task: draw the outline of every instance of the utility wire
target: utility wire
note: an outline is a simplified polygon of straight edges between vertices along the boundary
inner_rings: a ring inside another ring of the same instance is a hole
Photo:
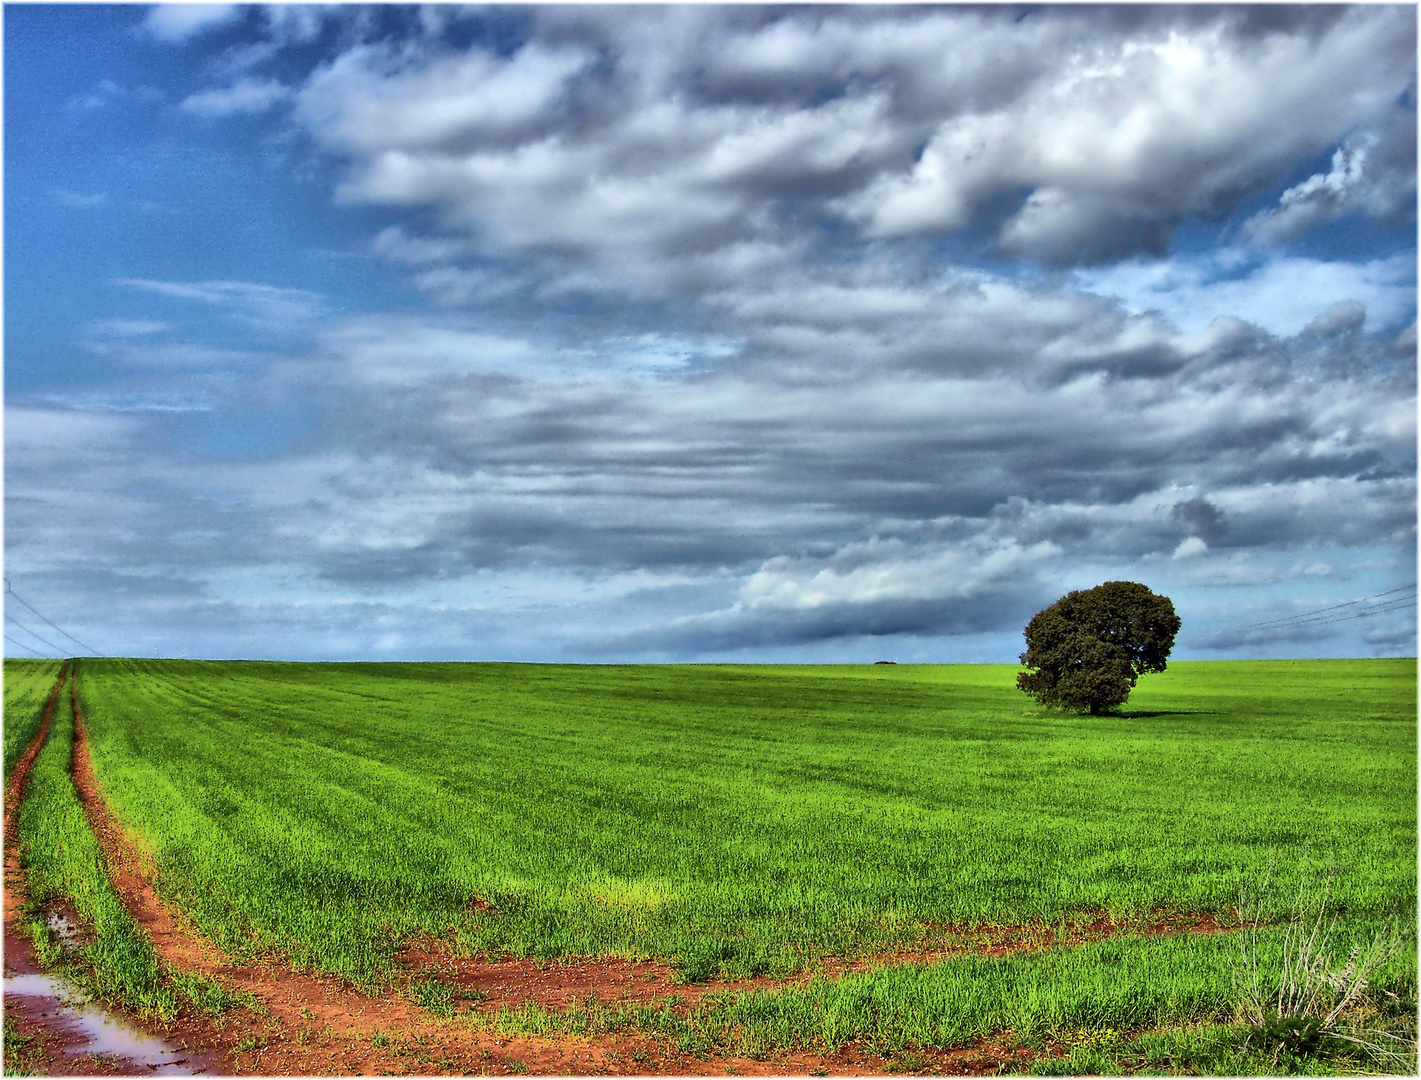
[[[1263,630],[1282,630],[1300,626],[1324,624],[1356,617],[1362,617],[1382,612],[1404,608],[1413,605],[1417,598],[1412,596],[1388,600],[1357,612],[1336,611],[1307,618],[1299,618],[1285,623],[1262,626]]]
[[[91,655],[98,655],[98,651],[78,639],[50,620],[15,592],[10,584],[9,580],[5,579],[6,593],[11,596],[44,622],[75,643]]]
[[[1252,628],[1246,627],[1231,631],[1219,631],[1215,636],[1230,634],[1243,634],[1285,632],[1292,630],[1323,626],[1363,618],[1370,618],[1381,614],[1409,609],[1415,604],[1415,597],[1407,597],[1390,601],[1358,612],[1338,613],[1319,618]]]
[[[1321,619],[1308,620],[1272,629],[1289,629],[1295,626],[1315,626],[1368,617],[1387,612],[1403,610],[1413,606],[1414,598],[1408,598],[1403,600],[1393,601],[1358,612],[1331,616]]]
[[[1245,630],[1270,626],[1280,623],[1289,623],[1301,620],[1310,619],[1315,616],[1345,608],[1405,591],[1417,589],[1416,583],[1404,586],[1371,596],[1289,616],[1249,624],[1238,629]]]
[[[50,659],[32,648],[19,642],[12,638],[7,634],[3,635],[5,641],[30,653],[36,657]]]
[[[62,648],[49,641],[20,622],[16,619],[7,611],[4,615],[5,620],[10,622],[54,650],[62,656],[67,652]]]

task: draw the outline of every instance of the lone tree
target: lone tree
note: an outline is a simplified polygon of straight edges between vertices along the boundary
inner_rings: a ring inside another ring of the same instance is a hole
[[[1043,704],[1086,710],[1093,716],[1125,702],[1141,673],[1165,671],[1166,661],[1181,623],[1170,600],[1135,582],[1112,581],[1088,590],[1073,591],[1034,616],[1024,630],[1027,650],[1019,658],[1031,670],[1019,673],[1016,685]]]

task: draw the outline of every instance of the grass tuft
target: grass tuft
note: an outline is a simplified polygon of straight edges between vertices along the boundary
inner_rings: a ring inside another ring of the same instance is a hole
[[[1248,1030],[1248,1042],[1269,1057],[1271,1066],[1325,1057],[1367,1057],[1383,1071],[1415,1072],[1416,1044],[1414,1034],[1385,1021],[1402,1019],[1399,994],[1383,990],[1381,1003],[1375,999],[1372,984],[1381,969],[1393,965],[1406,943],[1395,923],[1384,923],[1368,938],[1346,946],[1340,940],[1341,914],[1332,902],[1333,882],[1331,877],[1315,888],[1300,887],[1281,937],[1275,933],[1272,950],[1261,944],[1262,931],[1251,926],[1238,935],[1235,969],[1239,1017]],[[1242,899],[1239,910],[1247,922],[1270,906],[1267,879],[1257,896]]]
[[[413,982],[409,989],[411,1000],[421,1008],[446,1018],[454,1016],[455,1006],[455,993],[452,987],[433,981]]]

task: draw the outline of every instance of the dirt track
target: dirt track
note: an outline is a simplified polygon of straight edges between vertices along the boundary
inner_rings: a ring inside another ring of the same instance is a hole
[[[924,948],[872,953],[850,958],[824,958],[816,968],[785,978],[764,977],[733,981],[677,982],[671,966],[653,961],[580,958],[565,961],[493,960],[455,955],[442,941],[408,942],[396,957],[413,979],[434,980],[454,988],[478,1002],[478,1011],[491,1012],[530,1003],[550,1010],[566,1008],[594,996],[604,1002],[639,1003],[673,1000],[686,1007],[713,993],[807,985],[813,977],[830,978],[896,965],[929,964],[955,956],[974,954],[997,957],[1106,940],[1127,933],[1149,936],[1226,933],[1238,927],[1220,925],[1212,914],[1169,913],[1146,922],[1118,923],[1105,916],[1064,931],[1041,925],[933,927],[935,944]]]
[[[3,902],[4,968],[6,977],[37,975],[42,971],[32,942],[22,926],[27,897],[16,829],[16,822],[34,763],[47,740],[54,710],[69,676],[69,661],[65,661],[46,704],[38,731],[15,767],[5,791],[3,824],[4,842]],[[112,1075],[119,1071],[138,1072],[137,1063],[72,1054],[88,1042],[66,1019],[51,996],[6,996],[5,1005],[6,1019],[21,1037],[35,1040],[30,1053],[33,1062],[54,1067],[62,1063],[62,1071],[68,1075]]]

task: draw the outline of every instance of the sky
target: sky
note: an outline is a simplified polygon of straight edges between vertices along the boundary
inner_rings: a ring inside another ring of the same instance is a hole
[[[1130,579],[1171,597],[1182,619],[1176,659],[1416,655],[1416,7],[1102,7],[306,7],[18,5],[4,7],[4,555],[13,594],[98,653],[309,660],[1016,662],[1029,616],[1070,590]],[[46,651],[21,626],[55,635],[14,603],[7,605],[7,656]]]

